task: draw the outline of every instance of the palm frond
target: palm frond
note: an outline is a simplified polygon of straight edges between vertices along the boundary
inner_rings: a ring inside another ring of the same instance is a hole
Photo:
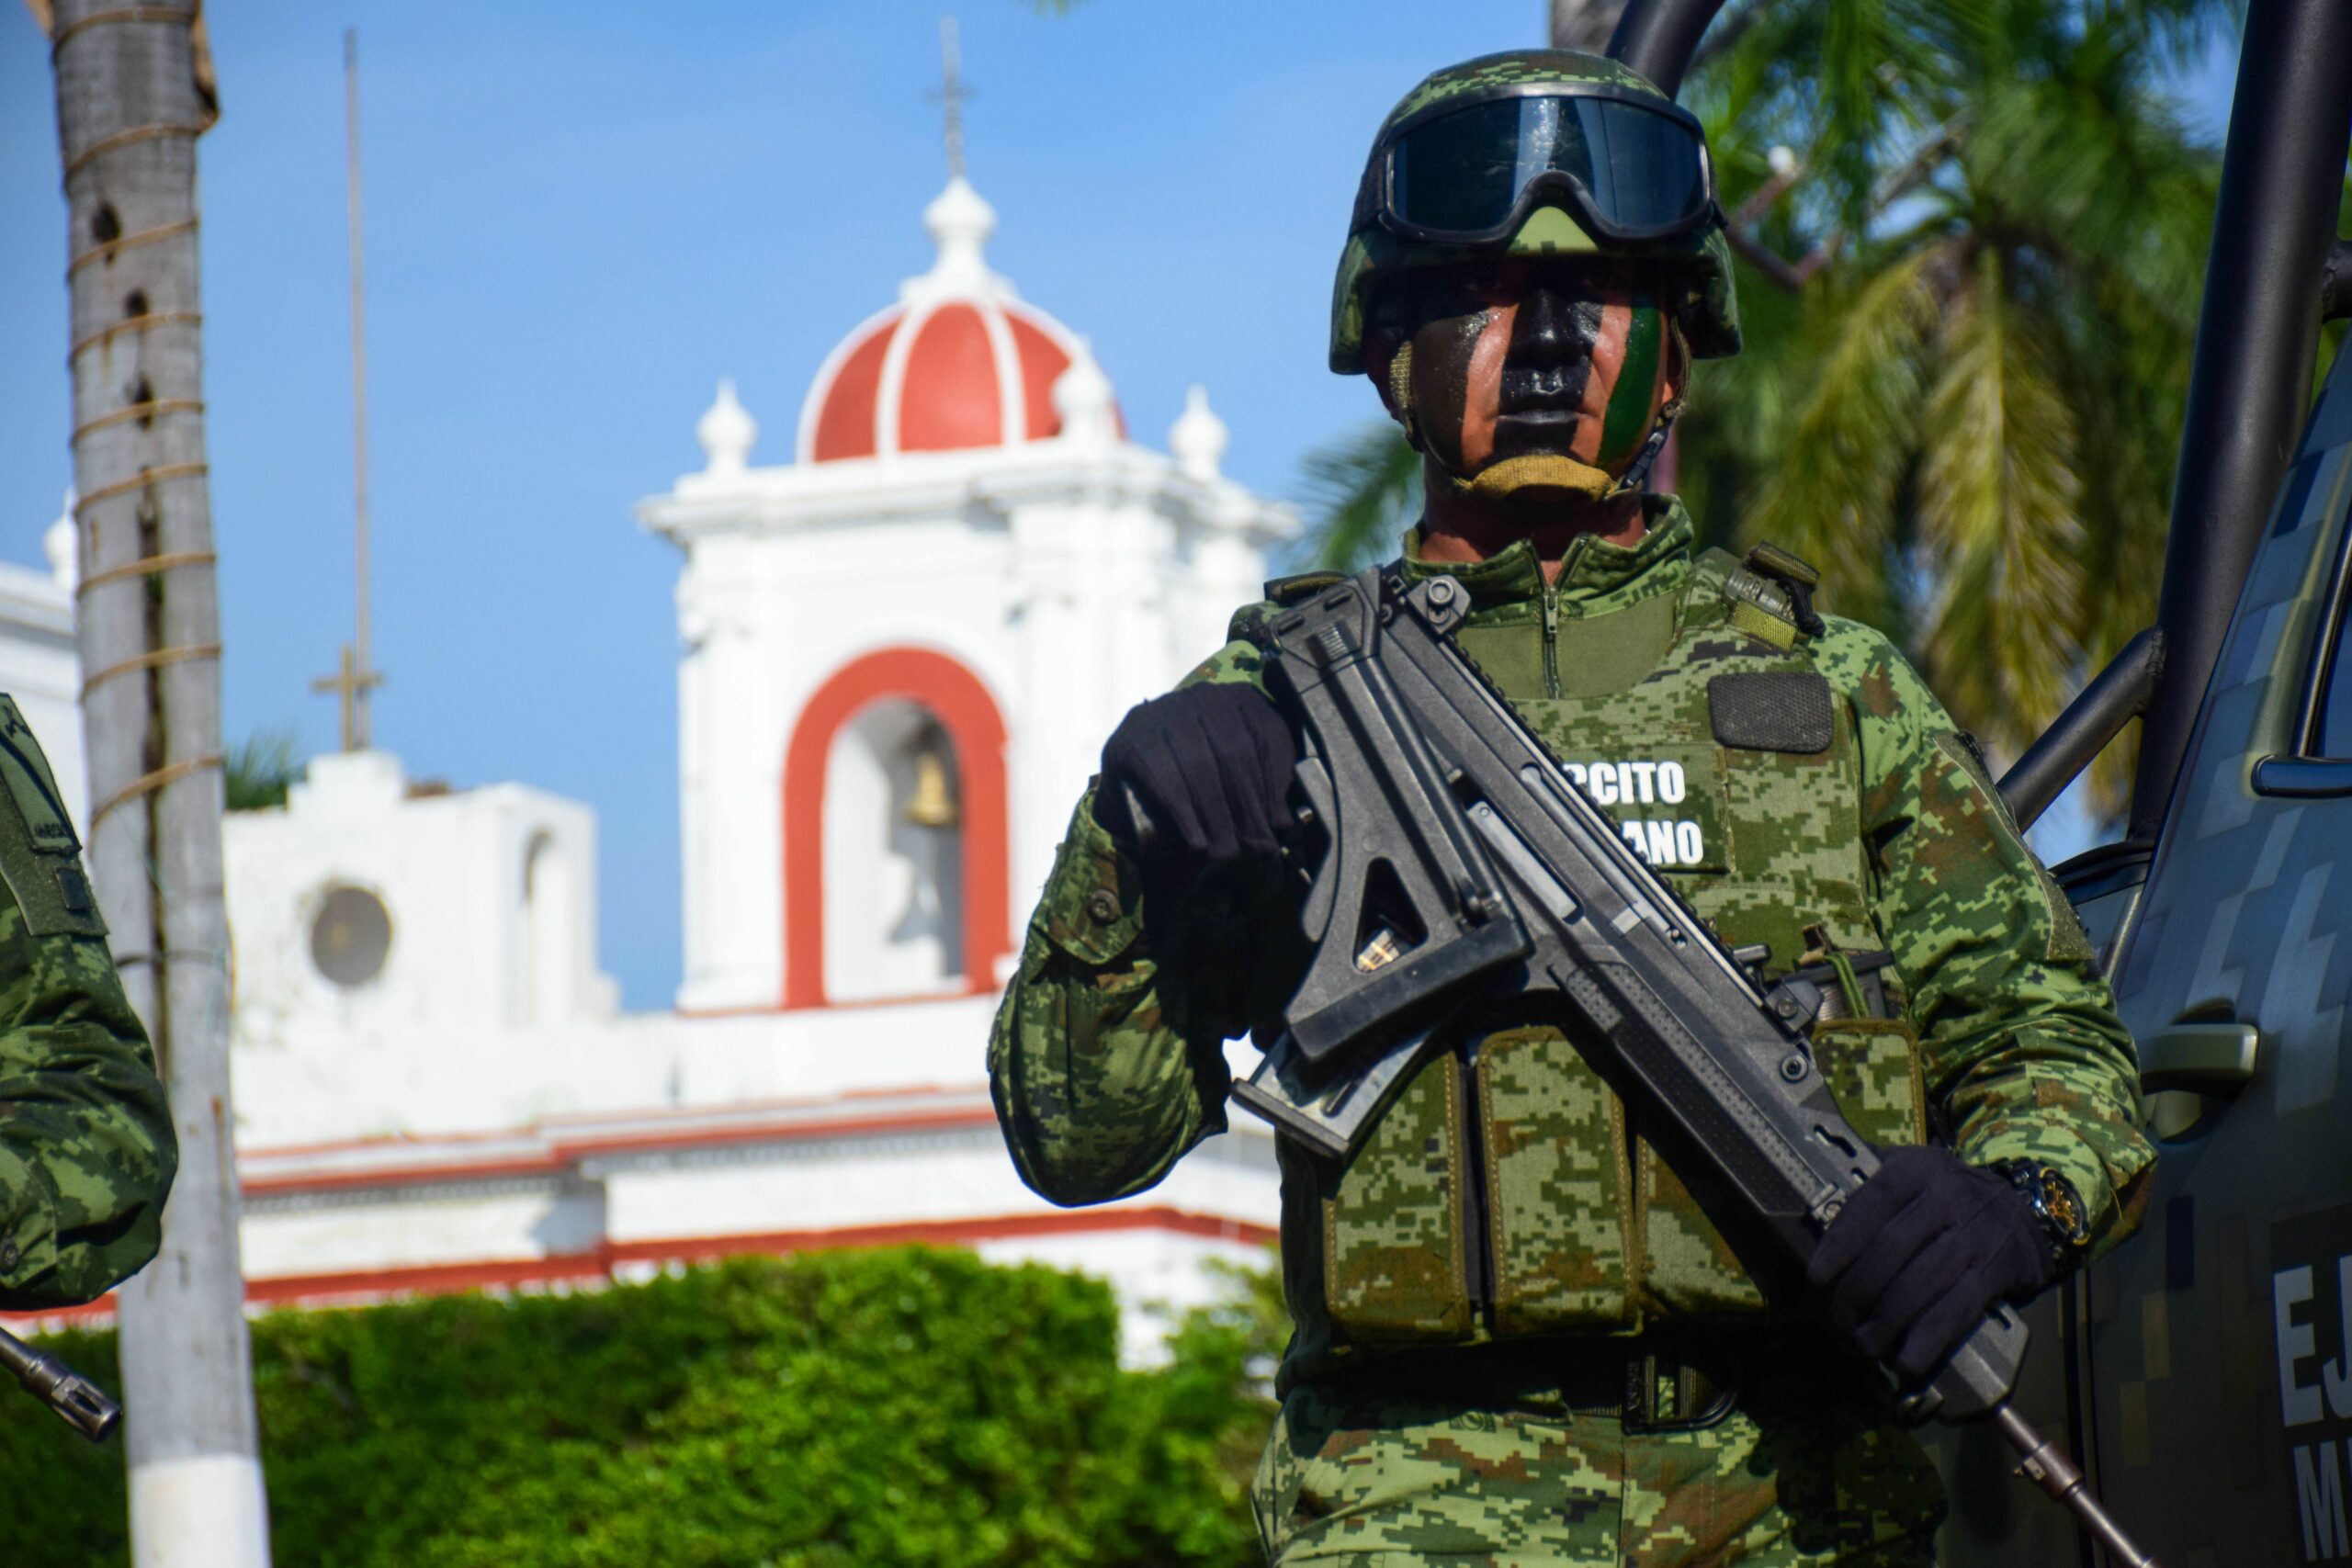
[[[225,806],[231,811],[256,810],[285,806],[290,784],[302,774],[304,765],[297,755],[297,736],[291,728],[256,731],[231,749],[225,766]]]
[[[1921,643],[1928,672],[1962,723],[2012,755],[2056,714],[2081,656],[2074,615],[2082,599],[2083,525],[2079,513],[2079,447],[2075,419],[2048,359],[2042,325],[2009,291],[2014,274],[2000,253],[1987,247],[1973,257],[1965,285],[1949,300],[1936,344],[1939,368],[1927,396],[1917,499],[1920,551],[1938,585]]]
[[[1395,423],[1383,420],[1310,450],[1302,463],[1307,525],[1305,541],[1317,566],[1354,570],[1392,554],[1403,531],[1419,513],[1421,471],[1419,458]]]
[[[1937,310],[1933,277],[1940,252],[1925,246],[1866,280],[1827,315],[1826,346],[1803,370],[1810,388],[1772,438],[1775,459],[1745,532],[1752,538],[1770,538],[1815,563],[1823,573],[1823,599],[1838,612],[1884,625],[1896,605],[1889,586],[1889,555],[1897,536],[1896,501],[1917,435],[1922,384],[1919,354]]]

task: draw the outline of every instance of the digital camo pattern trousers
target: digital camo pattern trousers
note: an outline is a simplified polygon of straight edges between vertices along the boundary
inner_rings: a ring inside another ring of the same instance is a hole
[[[1283,1567],[1334,1562],[1362,1568],[1714,1568],[1718,1565],[1861,1565],[1916,1568],[1933,1563],[1933,1534],[1945,1511],[1942,1483],[1922,1449],[1903,1430],[1844,1420],[1799,1398],[1743,1400],[1715,1424],[1694,1430],[1628,1433],[1618,1416],[1571,1412],[1538,1396],[1497,1400],[1458,1396],[1341,1393],[1310,1383],[1287,1396],[1257,1473],[1252,1501],[1270,1561]]]

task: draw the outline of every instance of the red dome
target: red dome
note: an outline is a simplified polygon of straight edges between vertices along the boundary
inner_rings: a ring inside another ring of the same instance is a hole
[[[828,356],[803,407],[797,447],[797,460],[810,463],[910,452],[983,448],[1046,439],[1061,430],[1051,389],[1081,349],[1062,325],[1018,300],[1009,284],[987,268],[980,250],[995,222],[993,211],[959,174],[925,210],[923,222],[940,249],[933,269],[903,286],[901,301],[863,323]]]
[[[982,299],[945,299],[924,305],[893,307],[862,325],[831,354],[813,386],[802,418],[800,460],[825,461],[904,452],[985,447],[1050,437],[1060,430],[1049,394],[1054,382],[1073,361],[1066,332],[1049,319],[1014,301]]]

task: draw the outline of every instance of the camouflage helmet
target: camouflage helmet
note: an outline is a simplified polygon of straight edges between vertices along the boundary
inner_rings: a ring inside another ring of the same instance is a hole
[[[1523,50],[1487,55],[1439,71],[1413,88],[1385,118],[1374,141],[1359,187],[1349,235],[1335,279],[1329,360],[1332,371],[1351,375],[1367,370],[1362,359],[1368,310],[1383,281],[1412,270],[1497,256],[1579,253],[1657,260],[1679,273],[1679,291],[1668,300],[1694,356],[1705,359],[1736,355],[1741,342],[1730,254],[1718,213],[1702,227],[1666,240],[1617,241],[1591,232],[1566,207],[1550,200],[1534,207],[1506,239],[1478,243],[1433,243],[1396,233],[1382,218],[1383,156],[1398,129],[1443,103],[1474,101],[1532,84],[1595,85],[1618,95],[1673,102],[1645,77],[1611,59],[1569,50]]]

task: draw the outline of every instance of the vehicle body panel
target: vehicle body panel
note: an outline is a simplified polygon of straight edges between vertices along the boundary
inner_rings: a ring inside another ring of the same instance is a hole
[[[2344,1522],[2352,1496],[2344,1454],[2352,1433],[2352,1382],[2344,1384],[2340,1416],[2325,1396],[2323,1365],[2335,1356],[2338,1382],[2352,1371],[2342,1323],[2336,1258],[2352,1251],[2352,1074],[2344,1070],[2352,922],[2352,798],[2290,798],[2257,788],[2256,764],[2304,744],[2315,682],[2325,678],[2352,502],[2352,355],[2338,357],[2240,596],[2137,906],[2125,910],[2117,980],[2119,1008],[2141,1045],[2143,1072],[2168,1055],[2168,1028],[2235,1020],[2259,1028],[2253,1076],[2241,1089],[2150,1095],[2148,1110],[2160,1149],[2139,1235],[2091,1269],[2085,1282],[2089,1429],[2098,1486],[2111,1510],[2169,1564],[2273,1565],[2352,1554]],[[2132,904],[2128,889],[2106,893],[2099,904]]]

